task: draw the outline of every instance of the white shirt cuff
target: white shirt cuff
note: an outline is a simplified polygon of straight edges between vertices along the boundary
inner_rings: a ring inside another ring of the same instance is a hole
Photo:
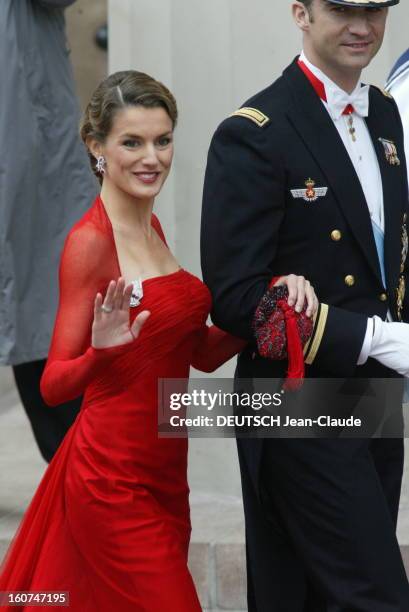
[[[368,318],[367,323],[367,328],[360,355],[358,359],[357,365],[361,365],[365,364],[369,356],[370,350],[371,350],[373,334],[374,330],[374,323],[372,318]]]

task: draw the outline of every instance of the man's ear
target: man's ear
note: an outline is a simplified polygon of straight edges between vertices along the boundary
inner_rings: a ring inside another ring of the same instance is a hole
[[[308,31],[311,21],[311,17],[310,12],[305,5],[301,2],[297,1],[298,2],[293,2],[292,7],[292,12],[293,18],[297,26],[304,32]]]

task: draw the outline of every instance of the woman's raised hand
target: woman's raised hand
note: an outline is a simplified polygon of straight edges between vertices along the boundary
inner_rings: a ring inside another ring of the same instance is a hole
[[[132,284],[125,286],[125,281],[121,276],[117,282],[113,281],[110,282],[104,299],[101,293],[97,293],[94,304],[94,318],[92,328],[92,346],[97,349],[108,348],[128,344],[138,337],[142,327],[150,315],[149,311],[145,310],[138,314],[130,327],[129,322],[129,307],[133,286]]]
[[[304,306],[305,300],[307,301],[306,315],[310,317],[316,314],[319,306],[319,302],[314,290],[309,281],[302,276],[298,276],[293,274],[280,277],[278,281],[273,286],[287,286],[288,292],[288,304],[294,307],[297,312],[301,312]]]

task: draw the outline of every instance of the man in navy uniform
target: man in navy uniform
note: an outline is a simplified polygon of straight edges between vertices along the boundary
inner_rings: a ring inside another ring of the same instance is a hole
[[[391,96],[375,87],[363,86],[359,78],[382,44],[389,5],[398,4],[399,0],[307,0],[292,3],[293,18],[303,34],[303,51],[276,82],[250,99],[219,126],[211,143],[205,180],[201,243],[203,276],[213,296],[213,320],[218,326],[250,342],[239,357],[236,378],[283,378],[286,364],[262,358],[257,352],[253,328],[254,314],[273,277],[294,274],[309,279],[320,301],[313,334],[304,351],[307,377],[386,378],[409,376],[409,314],[406,287],[408,190],[402,128],[397,106]],[[249,612],[409,612],[409,587],[395,533],[403,467],[403,438],[357,439],[238,439],[246,525]],[[401,396],[393,400],[401,411]]]

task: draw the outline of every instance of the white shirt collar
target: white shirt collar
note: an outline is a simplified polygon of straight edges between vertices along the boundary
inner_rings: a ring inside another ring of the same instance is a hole
[[[324,85],[327,98],[327,102],[324,102],[330,114],[334,120],[338,120],[342,116],[342,112],[346,105],[353,102],[357,97],[358,95],[362,97],[362,95],[368,96],[368,106],[369,104],[369,86],[363,86],[361,81],[358,82],[356,87],[350,95],[342,89],[325,74],[308,60],[303,50],[302,51],[299,58],[308,68]],[[367,107],[361,114],[367,117],[368,111]],[[340,100],[344,100],[346,104],[339,103]]]

